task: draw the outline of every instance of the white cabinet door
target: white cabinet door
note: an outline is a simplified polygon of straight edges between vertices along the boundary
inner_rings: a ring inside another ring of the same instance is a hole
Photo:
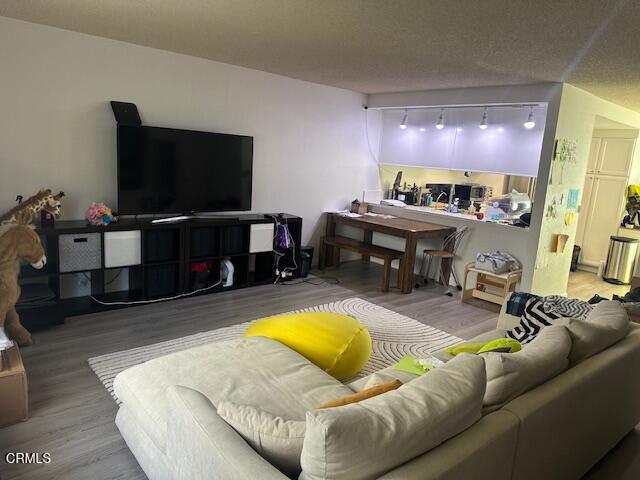
[[[583,246],[584,235],[587,224],[591,214],[591,207],[593,199],[592,195],[594,180],[594,175],[587,174],[584,185],[580,202],[580,208],[576,233],[575,243],[579,246]]]
[[[581,263],[594,267],[598,266],[600,262],[606,260],[610,236],[616,234],[622,218],[627,182],[627,177],[603,177],[594,177],[590,203],[582,239]]]
[[[597,163],[596,169],[599,174],[604,175],[628,176],[630,169],[636,140],[627,138],[603,138],[601,141],[600,154]]]
[[[595,137],[591,139],[591,144],[589,153],[587,169],[587,173],[595,173],[596,169],[598,165],[598,160],[600,157],[600,151],[602,142],[602,138]]]

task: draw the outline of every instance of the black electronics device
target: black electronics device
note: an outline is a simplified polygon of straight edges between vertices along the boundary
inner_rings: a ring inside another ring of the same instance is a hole
[[[452,184],[425,184],[426,188],[430,191],[434,202],[440,202],[447,203],[450,201],[451,191]]]
[[[117,128],[118,195],[118,213],[124,215],[151,214],[185,214],[203,212],[246,211],[251,209],[253,148],[253,137],[145,126],[138,126],[119,124]]]
[[[124,102],[111,101],[110,103],[117,123],[123,125],[135,125],[139,126],[142,122],[136,105],[132,103]]]

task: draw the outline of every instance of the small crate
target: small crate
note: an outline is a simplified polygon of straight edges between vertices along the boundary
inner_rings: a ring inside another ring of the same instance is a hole
[[[60,272],[65,273],[65,272],[84,271],[102,268],[102,242],[100,233],[89,233],[87,234],[70,234],[60,235],[59,240],[59,258]]]
[[[472,298],[476,298],[500,305],[502,305],[509,294],[514,291],[522,276],[521,270],[497,274],[476,267],[474,262],[465,265],[464,284],[461,299],[462,302],[467,302]],[[476,284],[474,288],[467,288],[469,273],[477,273]]]
[[[28,392],[27,377],[18,348],[15,346],[0,352],[0,356],[2,356],[2,366],[0,370],[0,427],[28,419]]]

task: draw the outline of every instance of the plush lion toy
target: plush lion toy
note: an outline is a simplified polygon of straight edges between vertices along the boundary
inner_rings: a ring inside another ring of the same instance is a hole
[[[33,343],[31,335],[21,324],[15,306],[20,296],[21,291],[18,282],[18,277],[20,269],[20,260],[27,260],[35,269],[42,269],[46,263],[46,257],[39,237],[30,223],[32,214],[28,212],[16,214],[15,223],[1,225],[0,230],[0,329],[4,328],[8,337],[16,342],[21,346],[29,345]]]

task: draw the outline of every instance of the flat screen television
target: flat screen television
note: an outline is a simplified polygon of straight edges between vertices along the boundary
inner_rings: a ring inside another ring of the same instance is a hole
[[[247,211],[251,209],[253,146],[253,137],[144,126],[132,126],[118,125],[117,130],[118,197],[118,213],[123,215],[152,214],[181,214],[197,212]]]

